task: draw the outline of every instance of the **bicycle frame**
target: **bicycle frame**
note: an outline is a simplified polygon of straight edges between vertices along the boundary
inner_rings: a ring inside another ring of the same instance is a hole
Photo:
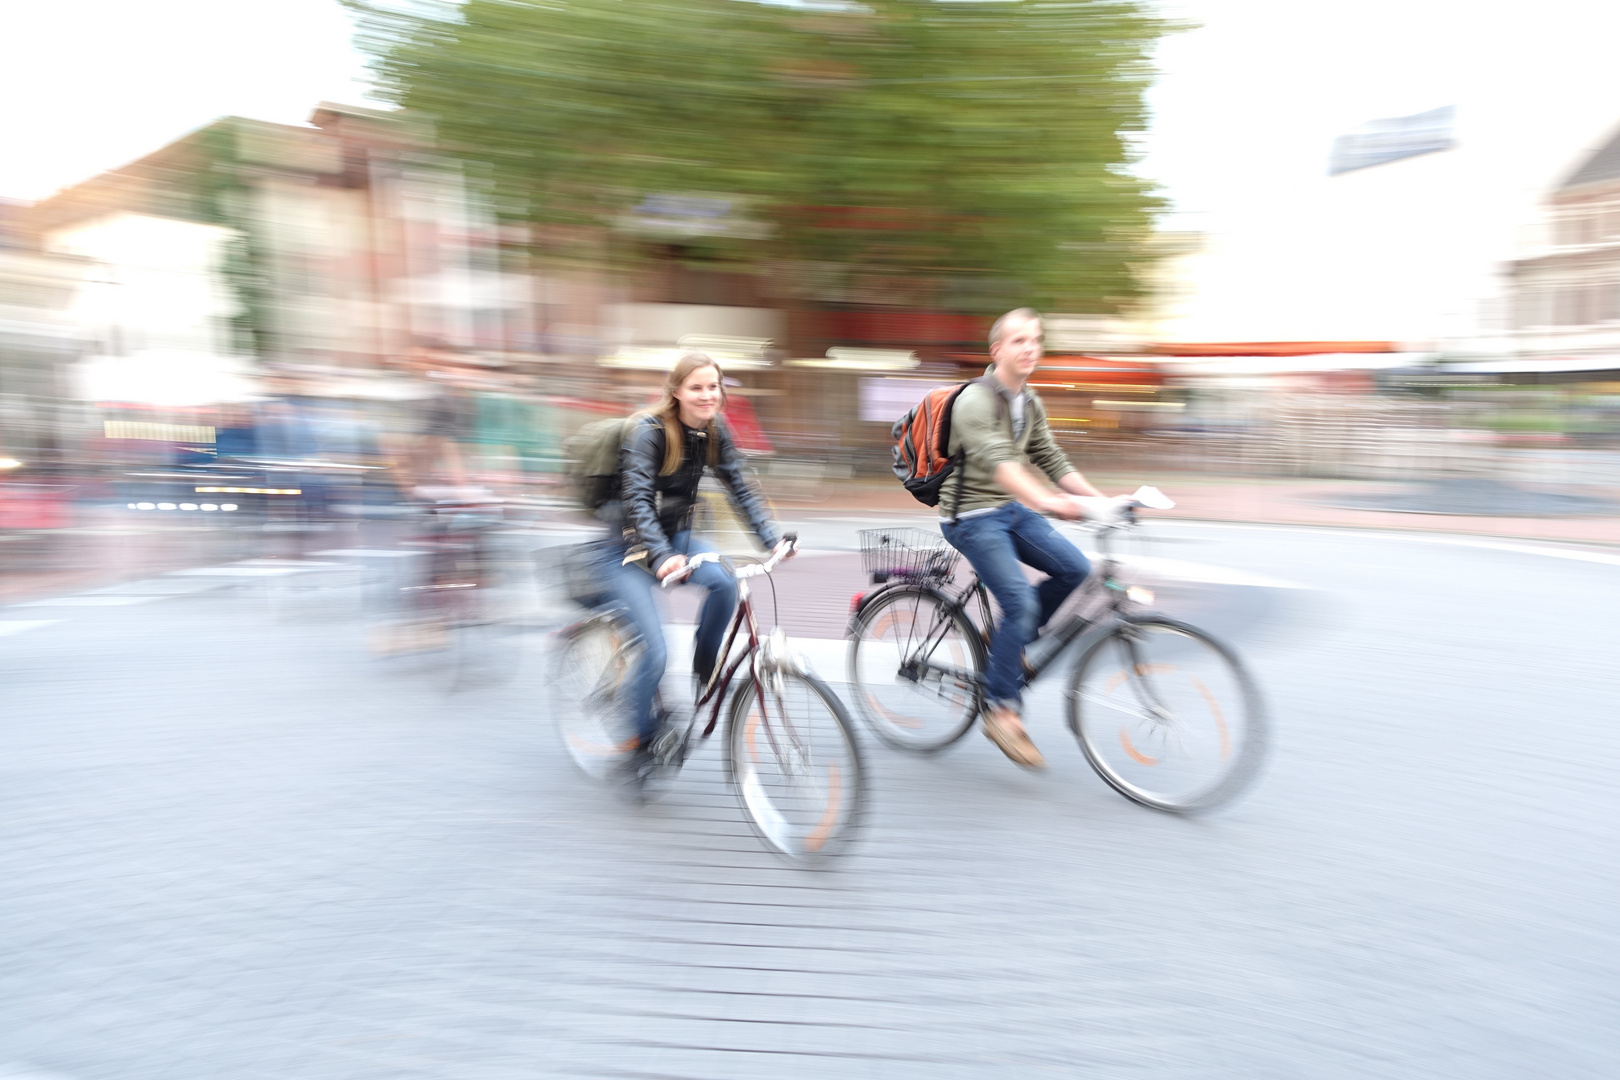
[[[1081,636],[1117,619],[1128,597],[1126,587],[1114,579],[1118,564],[1110,549],[1111,528],[1105,528],[1098,533],[1099,563],[1079,589],[1092,593],[1065,622],[1045,639],[1056,644],[1046,650],[1046,657],[1033,666],[1027,681],[1033,683]],[[976,626],[988,646],[993,620],[988,589],[975,573],[953,596],[948,587],[939,587],[937,591],[948,603],[941,609],[936,622],[902,666],[901,675],[916,680],[924,668],[961,679],[971,674],[933,663],[928,659],[950,628],[950,615],[961,614],[973,625],[970,613],[973,598],[977,596],[980,619]],[[876,599],[893,591],[920,584],[915,581],[901,581],[887,586],[863,597],[854,618]]]
[[[745,662],[758,653],[760,646],[758,629],[751,602],[751,593],[746,582],[739,582],[738,604],[719,655],[721,659],[716,665],[709,682],[694,704],[694,720],[704,707],[712,701],[709,719],[700,735],[707,740],[718,724],[721,709],[732,681]],[[733,659],[732,654],[739,631],[745,627],[748,634],[748,646]],[[761,709],[765,708],[762,681],[756,678],[755,685],[760,697]]]
[[[711,708],[708,720],[701,733],[702,739],[710,737],[719,723],[720,712],[732,682],[745,663],[756,659],[764,650],[752,602],[752,591],[745,576],[738,579],[738,603],[710,680],[694,704],[694,725],[706,704]],[[781,754],[774,727],[770,722],[764,675],[756,661],[753,674],[754,691],[757,695],[764,729],[773,749]],[[734,657],[735,645],[743,629],[747,632],[747,646]],[[774,567],[774,559],[766,566]]]

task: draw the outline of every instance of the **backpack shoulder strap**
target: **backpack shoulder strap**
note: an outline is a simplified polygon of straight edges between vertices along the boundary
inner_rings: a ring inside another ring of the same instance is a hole
[[[1006,399],[995,382],[994,374],[987,374],[970,381],[979,384],[991,395],[998,412],[1003,418],[1010,418],[1010,413]]]
[[[962,383],[953,396],[940,422],[941,437],[940,442],[941,456],[947,456],[954,415],[954,410],[963,394],[975,386],[979,386],[992,397],[999,415],[1010,419],[1007,403],[996,387],[989,382],[994,376],[986,375]]]
[[[995,399],[997,412],[1004,419],[1010,420],[1010,412],[1006,401],[997,387],[989,383],[995,376],[987,374],[965,382],[960,388],[952,401],[946,416],[942,418],[942,431],[941,450],[948,450],[951,423],[956,403],[967,390],[978,384]],[[954,525],[959,519],[959,513],[964,490],[967,467],[965,448],[961,448],[952,456],[957,472],[950,522]]]

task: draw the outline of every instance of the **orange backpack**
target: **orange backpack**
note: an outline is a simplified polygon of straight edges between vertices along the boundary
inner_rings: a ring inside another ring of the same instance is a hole
[[[948,456],[953,409],[961,393],[976,382],[984,382],[988,376],[954,385],[939,387],[929,392],[920,403],[893,424],[890,436],[897,441],[893,451],[892,470],[908,491],[919,501],[928,506],[939,505],[943,486],[954,473],[957,477],[956,506],[960,505],[965,472],[963,450]]]

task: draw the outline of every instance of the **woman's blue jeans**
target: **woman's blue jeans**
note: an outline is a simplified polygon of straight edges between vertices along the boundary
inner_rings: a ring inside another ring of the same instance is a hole
[[[653,702],[667,665],[667,650],[662,619],[654,593],[661,587],[653,575],[639,564],[623,565],[624,545],[608,545],[602,573],[641,639],[641,652],[630,677],[629,694],[630,715],[639,737],[644,743],[656,735],[660,719],[654,715]],[[712,670],[739,596],[736,580],[725,567],[717,563],[706,563],[685,580],[708,590],[695,632],[693,669],[700,674]],[[713,549],[692,538],[689,531],[681,531],[670,538],[675,551],[688,556]]]
[[[1090,572],[1089,562],[1074,544],[1058,533],[1047,520],[1016,501],[990,512],[940,524],[945,539],[964,555],[1000,606],[1003,615],[991,638],[985,689],[987,705],[1017,708],[1024,681],[1021,663],[1024,648]],[[1037,586],[1029,582],[1020,564],[1026,564],[1048,577]]]

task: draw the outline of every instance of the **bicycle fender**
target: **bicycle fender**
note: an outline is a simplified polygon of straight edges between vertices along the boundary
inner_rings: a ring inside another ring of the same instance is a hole
[[[879,600],[896,591],[923,589],[935,595],[937,599],[948,604],[950,599],[938,590],[915,582],[900,581],[890,583],[863,595],[851,615],[846,625],[845,636],[848,640],[854,637],[859,626],[863,621],[867,610]]]
[[[858,627],[864,618],[865,612],[877,601],[890,593],[903,588],[915,587],[910,583],[901,581],[889,583],[863,594],[854,608],[846,625],[845,638],[853,638]]]

